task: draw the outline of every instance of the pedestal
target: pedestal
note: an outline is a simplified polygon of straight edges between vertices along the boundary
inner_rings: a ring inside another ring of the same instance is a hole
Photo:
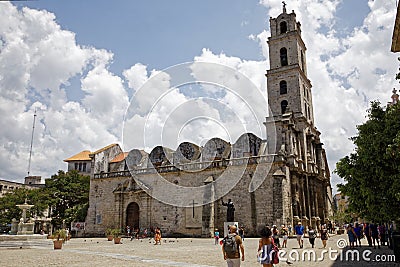
[[[18,230],[17,235],[33,235],[34,233],[34,223],[26,223],[20,222],[18,225]]]
[[[228,235],[229,234],[229,230],[228,226],[233,225],[235,225],[238,230],[239,226],[238,228],[238,222],[224,222],[224,237]]]

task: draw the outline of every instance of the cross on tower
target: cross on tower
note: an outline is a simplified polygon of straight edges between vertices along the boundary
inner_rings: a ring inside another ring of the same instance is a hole
[[[283,13],[286,13],[286,5],[285,1],[282,1],[283,7]]]

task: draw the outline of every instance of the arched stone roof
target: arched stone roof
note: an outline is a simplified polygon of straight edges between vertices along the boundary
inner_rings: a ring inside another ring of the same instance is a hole
[[[178,147],[174,155],[174,163],[187,163],[193,161],[195,161],[199,159],[201,155],[201,151],[200,147],[192,143],[188,142],[182,142]]]
[[[215,160],[228,159],[230,158],[231,150],[231,144],[222,139],[218,138],[213,138],[208,141],[207,142],[203,148],[202,153],[202,160],[205,161],[211,161]]]
[[[151,152],[149,155],[149,160],[155,168],[156,167],[170,165],[170,160],[172,160],[173,155],[174,151],[166,147],[160,146],[156,146]]]
[[[125,160],[126,160],[126,163],[129,169],[134,169],[140,167],[146,168],[147,166],[148,155],[145,151],[137,149],[132,149],[128,154]]]
[[[258,156],[260,151],[260,147],[263,140],[252,133],[243,133],[238,139],[232,147],[232,154],[231,158],[237,158],[253,156]]]

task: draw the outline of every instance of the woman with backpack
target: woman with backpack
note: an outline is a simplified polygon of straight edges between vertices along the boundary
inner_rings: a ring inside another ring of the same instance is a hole
[[[263,267],[272,267],[274,254],[274,242],[272,238],[271,239],[272,233],[271,229],[267,226],[265,226],[260,232],[261,237],[259,241],[258,251],[257,255],[258,258],[258,262],[262,264]]]

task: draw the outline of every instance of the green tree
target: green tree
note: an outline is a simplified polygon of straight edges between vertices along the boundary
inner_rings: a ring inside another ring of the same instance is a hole
[[[335,172],[347,182],[338,185],[339,191],[349,197],[349,212],[357,213],[361,217],[365,218],[372,221],[387,221],[398,220],[400,217],[400,156],[400,104],[390,106],[385,109],[381,107],[379,102],[376,101],[371,103],[371,107],[368,111],[368,119],[364,124],[357,126],[358,136],[351,138],[356,147],[355,152],[343,158],[337,163]]]
[[[52,208],[51,216],[53,225],[62,225],[63,221],[68,225],[74,221],[84,221],[87,213],[89,198],[90,177],[81,175],[76,171],[65,172],[60,170],[57,175],[53,175],[51,178],[46,180],[46,186],[45,188],[47,201]]]
[[[42,216],[44,211],[50,208],[53,225],[60,227],[64,221],[68,225],[74,221],[84,221],[87,213],[89,198],[90,177],[81,175],[76,171],[67,172],[59,171],[57,175],[53,175],[50,179],[46,179],[46,184],[45,188],[35,189],[29,190],[24,188],[20,188],[10,192],[0,199],[0,224],[10,224],[13,218],[17,219],[21,218],[22,211],[15,205],[24,203],[26,198],[28,203],[35,206],[28,212],[27,217],[37,215]]]

